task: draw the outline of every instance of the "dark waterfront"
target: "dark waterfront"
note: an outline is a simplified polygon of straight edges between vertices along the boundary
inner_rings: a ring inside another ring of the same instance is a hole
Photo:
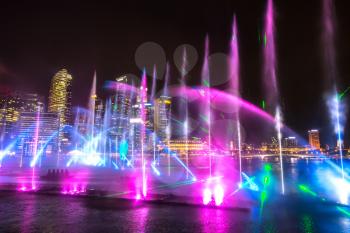
[[[289,202],[281,204],[267,205],[261,220],[259,220],[259,212],[256,208],[249,212],[229,210],[175,206],[147,206],[136,208],[118,208],[118,202],[109,208],[103,205],[103,200],[98,201],[101,203],[93,206],[86,199],[62,196],[47,196],[27,194],[21,194],[1,195],[0,203],[1,207],[0,214],[0,232],[85,232],[213,232],[217,233],[230,232],[265,232],[269,233],[278,232],[303,232],[307,233],[320,232],[350,232],[350,219],[341,213],[333,206],[315,202]]]

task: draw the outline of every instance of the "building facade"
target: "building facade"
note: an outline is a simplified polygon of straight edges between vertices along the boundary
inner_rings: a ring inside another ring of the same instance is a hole
[[[157,135],[160,142],[164,142],[170,140],[171,114],[171,97],[165,96],[160,96],[159,98],[155,100],[154,113],[154,129]]]
[[[41,152],[43,156],[47,155],[54,154],[58,151],[59,129],[59,121],[58,114],[54,113],[32,112],[22,112],[18,123],[17,132],[18,141],[17,148],[17,153],[22,156],[29,157],[35,156],[35,154]]]
[[[66,125],[72,125],[72,105],[71,101],[72,95],[71,89],[72,85],[72,77],[66,69],[61,69],[56,73],[52,79],[51,84],[49,95],[48,112],[51,113],[55,113],[58,115],[60,132],[59,140],[59,144],[61,148],[69,145],[70,138],[69,137],[69,133],[64,131],[63,130]]]
[[[67,124],[71,124],[71,115],[72,117],[71,108],[71,89],[72,77],[65,68],[56,73],[52,79],[51,84],[49,96],[48,112],[55,113],[59,116],[60,128]]]
[[[320,146],[320,138],[319,131],[315,129],[311,129],[313,130],[309,130],[308,133],[309,143],[312,149],[320,150],[318,149],[322,148]]]

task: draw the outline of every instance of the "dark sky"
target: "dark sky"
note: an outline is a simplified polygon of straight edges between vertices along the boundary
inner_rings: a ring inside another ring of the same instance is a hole
[[[193,45],[201,58],[204,39],[207,32],[210,38],[211,53],[227,52],[233,13],[237,14],[240,36],[241,73],[244,98],[256,104],[262,99],[261,55],[261,45],[258,40],[258,34],[262,31],[265,0],[183,1],[146,1],[140,2],[130,1],[76,1],[68,3],[61,1],[54,1],[17,3],[9,0],[0,7],[0,75],[1,83],[7,83],[15,89],[22,89],[40,93],[47,97],[50,80],[59,69],[65,67],[71,72],[74,78],[73,87],[73,105],[85,105],[89,91],[94,70],[96,70],[101,93],[103,80],[113,80],[116,76],[127,73],[139,75],[140,71],[136,65],[134,55],[137,48],[144,42],[151,41],[158,43],[164,48],[168,60],[173,66],[173,53],[177,46],[185,43]],[[277,13],[278,76],[285,120],[287,125],[303,135],[310,128],[319,128],[323,133],[327,131],[327,116],[323,96],[325,88],[323,84],[322,53],[320,36],[322,31],[321,16],[321,0],[298,0],[288,1],[274,1]],[[336,1],[337,29],[336,47],[340,90],[350,86],[350,18],[348,1]],[[190,74],[192,83],[199,83],[200,60]]]

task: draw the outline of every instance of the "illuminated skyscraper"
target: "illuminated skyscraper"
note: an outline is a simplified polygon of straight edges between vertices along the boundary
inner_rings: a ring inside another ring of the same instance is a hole
[[[7,138],[14,138],[16,125],[22,112],[42,112],[44,108],[43,98],[37,94],[29,93],[13,92],[15,93],[9,93],[0,97],[0,136],[4,141],[6,137]]]
[[[122,76],[115,79],[117,84],[114,95],[111,98],[111,118],[110,123],[111,129],[109,132],[111,138],[115,139],[119,142],[124,139],[128,138],[129,131],[126,129],[129,129],[129,120],[131,113],[131,103],[133,100],[133,93],[129,91],[127,87],[129,81],[127,76]]]
[[[283,143],[283,147],[290,148],[296,147],[297,145],[297,141],[296,137],[286,137],[288,138],[284,138]]]
[[[48,112],[57,113],[59,118],[60,124],[60,129],[65,125],[70,123],[71,119],[71,87],[72,77],[65,68],[60,70],[54,76],[52,80],[50,89],[49,98]]]
[[[160,141],[163,142],[170,139],[169,136],[170,125],[171,103],[171,97],[165,96],[160,96],[159,98],[155,100],[154,113],[154,128],[157,135]]]
[[[320,142],[319,131],[315,129],[308,131],[309,143],[311,147],[311,148],[319,150],[320,148]]]
[[[18,153],[24,156],[34,156],[34,151],[42,151],[42,155],[47,155],[55,153],[58,149],[59,129],[59,121],[56,113],[30,112],[23,112],[20,116],[18,127],[18,143],[17,147]]]
[[[102,130],[103,124],[104,111],[104,107],[102,99],[96,97],[95,102],[95,108],[94,121],[94,125],[96,129],[101,130]]]
[[[19,96],[19,98],[21,102],[21,112],[43,112],[44,110],[44,104],[43,97],[35,93],[20,93]]]

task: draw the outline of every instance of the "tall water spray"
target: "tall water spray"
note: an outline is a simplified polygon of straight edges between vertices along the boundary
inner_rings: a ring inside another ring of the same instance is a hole
[[[35,167],[36,161],[40,155],[38,153],[39,139],[40,121],[40,110],[38,106],[36,117],[35,133],[34,136],[34,148],[33,155],[35,156],[35,160],[31,162],[35,162],[34,163],[30,165],[32,165],[32,181],[31,179],[32,185],[32,189],[35,189]]]
[[[103,140],[104,152],[104,164],[106,165],[107,154],[106,154],[108,151],[108,161],[109,167],[111,164],[111,151],[109,147],[107,151],[107,146],[109,138],[108,129],[110,128],[111,110],[111,100],[109,99],[107,99],[104,107],[105,109],[103,119],[103,124],[102,129],[104,141]]]
[[[201,77],[202,83],[202,85],[204,89],[204,94],[206,97],[206,102],[204,112],[207,117],[206,121],[207,121],[208,132],[207,136],[208,140],[208,145],[209,165],[209,172],[210,178],[212,175],[212,157],[211,126],[211,104],[210,87],[210,83],[209,62],[209,39],[208,34],[205,39],[205,45],[204,60],[203,64]]]
[[[154,107],[155,103],[155,99],[156,85],[157,73],[156,66],[155,64],[153,68],[152,87],[151,92],[150,101],[153,105]],[[154,132],[152,132],[153,150],[153,163],[155,166],[156,162],[156,133]]]
[[[182,104],[184,112],[184,118],[185,116],[183,127],[183,132],[186,148],[185,146],[186,166],[189,167],[189,154],[188,141],[188,123],[189,125],[188,118],[188,98],[185,90],[186,88],[186,82],[187,64],[188,66],[186,47],[184,47],[183,55],[182,59],[181,72],[181,86],[183,91],[182,92],[184,96],[183,95],[183,100],[184,100]],[[186,170],[186,178],[188,178],[189,173],[187,169]]]
[[[240,97],[240,83],[239,68],[240,64],[239,59],[238,33],[236,16],[234,15],[230,45],[229,69],[229,73],[230,87],[232,94],[238,97]],[[234,105],[235,111],[235,117],[237,132],[238,156],[239,154],[239,168],[240,184],[242,184],[242,163],[241,142],[240,119],[239,111],[239,107],[238,105]]]
[[[89,98],[88,109],[88,117],[87,122],[88,130],[89,144],[87,148],[86,147],[87,151],[85,151],[85,155],[89,157],[90,156],[94,156],[90,153],[95,153],[95,142],[94,136],[95,116],[95,107],[97,95],[96,92],[96,72],[94,72],[93,80],[92,85],[90,92]]]
[[[154,102],[156,90],[156,85],[157,75],[157,71],[156,66],[155,64],[153,68],[152,81],[151,93],[150,100],[152,102]]]
[[[345,116],[345,107],[338,95],[337,80],[337,73],[335,49],[335,45],[334,41],[335,37],[335,9],[333,0],[323,0],[323,10],[322,21],[323,25],[322,38],[322,44],[324,55],[323,54],[324,61],[324,65],[326,77],[325,83],[328,89],[330,86],[332,89],[326,91],[331,93],[330,96],[327,96],[327,104],[330,116],[336,135],[340,158],[342,178],[344,179],[345,175],[344,173],[343,156],[343,136]]]
[[[146,71],[144,70],[142,75],[140,91],[140,107],[141,127],[141,151],[142,181],[142,193],[143,197],[147,197],[147,182],[146,165],[146,161],[144,153],[145,132],[146,122],[145,102],[147,98],[147,88]]]
[[[89,114],[88,121],[89,133],[92,138],[94,134],[94,127],[95,111],[96,97],[97,99],[96,90],[96,71],[94,74],[92,85],[90,92],[89,99],[88,108]]]
[[[279,92],[278,90],[276,69],[277,65],[276,53],[275,36],[275,18],[273,0],[268,0],[267,5],[265,16],[264,35],[264,43],[263,47],[264,61],[263,73],[264,77],[264,83],[268,106],[270,110],[275,111],[276,125],[275,124],[279,145],[280,169],[281,189],[283,195],[285,191],[284,182],[283,162],[281,141],[282,139],[281,131],[282,123],[282,114],[279,105]]]
[[[285,191],[284,180],[284,171],[283,164],[282,147],[282,131],[281,133],[282,125],[282,118],[281,113],[279,107],[277,107],[276,112],[275,119],[276,125],[275,125],[277,133],[278,143],[279,153],[280,167],[281,185],[282,193],[283,195]]]
[[[168,123],[166,127],[165,134],[167,143],[168,153],[167,157],[168,161],[168,174],[170,177],[171,173],[171,156],[170,145],[171,133],[172,135],[171,128],[171,112],[167,114],[167,117]],[[170,76],[170,67],[169,63],[166,64],[166,68],[165,81],[163,91],[163,96],[166,97],[168,96],[168,88]],[[164,108],[165,111],[166,109],[166,107],[164,102],[162,102],[162,106],[160,107]],[[171,111],[171,109],[169,110]]]

